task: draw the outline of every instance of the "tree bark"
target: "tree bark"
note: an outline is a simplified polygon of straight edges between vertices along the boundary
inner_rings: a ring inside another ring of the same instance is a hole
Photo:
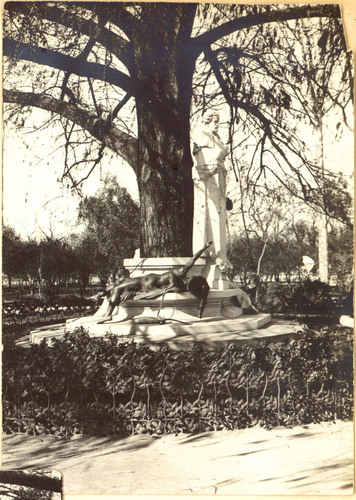
[[[141,89],[136,98],[138,126],[138,150],[137,177],[140,196],[141,257],[192,256],[193,195],[193,185],[191,169],[193,164],[190,149],[190,106],[192,94],[192,79],[194,68],[194,62],[189,51],[189,29],[184,29],[184,23],[189,23],[189,8],[182,4],[172,5],[170,10],[166,10],[163,22],[156,22],[160,15],[160,5],[153,4],[142,13],[142,29],[135,32],[133,40],[134,50],[135,76]]]

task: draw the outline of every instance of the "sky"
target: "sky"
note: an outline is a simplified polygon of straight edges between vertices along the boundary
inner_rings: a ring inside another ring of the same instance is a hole
[[[73,196],[70,191],[58,179],[63,171],[63,149],[54,152],[55,148],[54,138],[44,131],[30,133],[26,130],[8,130],[4,137],[3,160],[3,223],[11,225],[23,238],[32,237],[39,238],[45,234],[50,235],[52,229],[54,237],[61,237],[76,229],[77,208],[80,200],[79,196]],[[138,193],[135,175],[130,167],[118,158],[108,159],[103,164],[101,172],[98,167],[85,183],[83,191],[85,195],[93,195],[102,185],[102,179],[109,172],[117,176],[121,185],[127,188],[134,199],[138,200]],[[35,110],[33,121],[44,119],[47,113]]]

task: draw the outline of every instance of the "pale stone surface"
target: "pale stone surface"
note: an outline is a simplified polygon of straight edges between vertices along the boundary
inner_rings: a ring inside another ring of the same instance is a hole
[[[3,468],[8,470],[29,466],[38,469],[51,467],[63,473],[65,494],[119,495],[130,494],[166,494],[189,495],[194,494],[247,495],[334,495],[338,498],[352,494],[353,484],[353,422],[334,422],[289,428],[275,428],[269,431],[258,427],[243,430],[208,432],[195,435],[166,435],[157,440],[147,435],[134,436],[123,439],[116,437],[98,437],[80,436],[65,441],[47,436],[31,436],[19,435],[3,436]]]
[[[214,115],[209,123],[203,116],[203,123],[192,132],[194,165],[193,169],[194,195],[193,253],[202,247],[202,243],[213,240],[213,244],[209,251],[211,262],[206,262],[210,265],[206,277],[211,288],[228,289],[228,284],[223,268],[228,264],[226,252],[226,171],[224,165],[225,158],[228,153],[228,149],[222,142],[217,132],[218,128],[218,116]],[[219,258],[219,265],[214,261]]]
[[[218,348],[230,343],[255,343],[262,340],[275,340],[297,335],[301,326],[294,322],[271,320],[269,314],[249,315],[243,315],[234,319],[220,317],[205,319],[201,319],[179,312],[176,316],[176,321],[167,320],[166,324],[135,324],[135,321],[140,319],[139,315],[133,320],[119,323],[114,321],[97,325],[94,317],[84,318],[83,326],[87,329],[92,337],[100,337],[108,333],[116,334],[124,340],[134,338],[135,342],[148,344],[153,347],[161,343],[166,343],[171,349],[191,349],[195,343],[200,343],[208,349]],[[60,338],[65,332],[69,330],[68,325],[62,324],[55,328],[49,327],[31,331],[31,342],[37,343],[46,338],[49,342],[53,338]],[[152,317],[152,311],[147,310],[141,317]]]
[[[353,328],[354,326],[354,318],[350,316],[344,315],[342,315],[339,321],[341,325],[346,327]]]
[[[192,342],[199,342],[201,335],[204,342],[208,342],[208,336],[217,341],[232,341],[247,340],[246,336],[240,336],[245,332],[259,329],[271,322],[270,314],[244,315],[243,308],[247,308],[251,302],[241,289],[235,288],[227,290],[210,290],[202,319],[198,317],[199,300],[189,292],[181,293],[168,293],[163,297],[152,299],[142,299],[128,300],[114,310],[112,320],[99,324],[98,323],[107,310],[107,298],[102,305],[94,315],[68,320],[65,324],[49,326],[31,331],[30,336],[31,342],[38,343],[45,339],[59,338],[67,331],[72,331],[79,327],[86,328],[91,336],[102,336],[109,333],[127,337],[133,336],[137,342],[145,342],[155,344],[159,342],[173,342],[173,346],[191,346]],[[235,306],[231,301],[233,297],[237,299],[242,308]],[[291,334],[290,328],[286,329],[285,334]],[[187,337],[185,341],[181,342],[181,337]],[[221,335],[226,336],[222,339],[218,339]],[[258,337],[264,337],[262,332]]]

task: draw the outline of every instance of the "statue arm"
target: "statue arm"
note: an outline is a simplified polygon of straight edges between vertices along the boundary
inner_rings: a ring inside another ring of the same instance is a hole
[[[207,248],[212,245],[213,241],[209,241],[204,247],[195,254],[193,256],[188,262],[181,270],[179,273],[180,277],[185,277],[188,272],[193,266],[198,258],[202,255]]]

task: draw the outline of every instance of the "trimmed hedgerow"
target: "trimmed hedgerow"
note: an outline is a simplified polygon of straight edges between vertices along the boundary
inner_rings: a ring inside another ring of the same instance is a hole
[[[204,352],[198,343],[191,351],[172,352],[166,345],[157,350],[111,335],[101,339],[90,338],[86,330],[80,329],[48,344],[43,343],[22,348],[9,341],[4,347],[3,360],[3,425],[5,433],[52,434],[64,437],[79,433],[94,434],[116,434],[198,432],[210,430],[244,428],[258,425],[268,428],[278,425],[288,426],[352,417],[353,373],[352,330],[339,328],[325,328],[320,331],[307,330],[298,338],[280,342],[260,343],[256,346],[230,344],[227,348]]]
[[[60,321],[70,317],[86,314],[93,314],[97,308],[96,305],[82,299],[73,300],[67,299],[69,300],[62,300],[61,303],[52,304],[36,303],[32,304],[27,302],[15,302],[11,304],[3,304],[2,313],[3,325],[12,325],[31,326],[37,323],[56,321]]]

